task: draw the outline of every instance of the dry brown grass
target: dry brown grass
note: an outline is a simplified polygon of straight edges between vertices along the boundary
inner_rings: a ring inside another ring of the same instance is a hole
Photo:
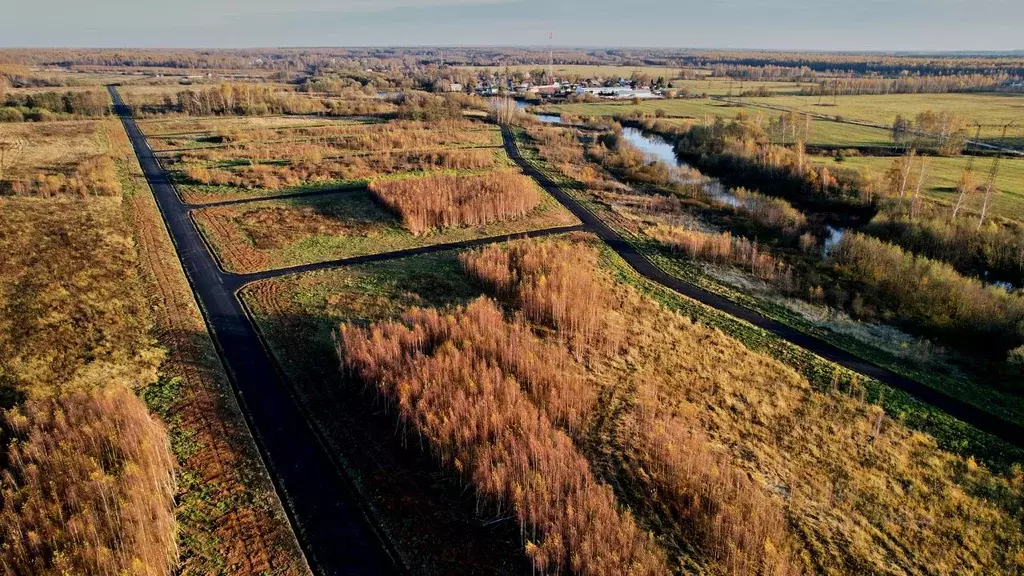
[[[402,220],[404,226],[416,235],[433,229],[466,226],[473,226],[523,217],[540,203],[540,191],[532,180],[523,175],[508,171],[472,176],[437,175],[424,178],[377,181],[371,184],[370,189],[381,203],[396,213]]]
[[[126,574],[142,576],[162,576],[169,573],[178,561],[172,497],[175,491],[174,462],[164,427],[149,416],[145,406],[126,386],[111,381],[105,389],[92,392],[77,392],[54,399],[36,399],[4,414],[4,424],[13,436],[0,482],[3,492],[0,524],[5,534],[0,556],[4,574],[50,576],[70,574]]]
[[[321,182],[358,180],[398,172],[414,172],[444,170],[479,170],[492,167],[496,163],[494,150],[391,151],[370,155],[352,153],[340,157],[324,158],[318,148],[312,147],[305,150],[306,156],[299,156],[286,164],[265,164],[253,163],[232,169],[210,168],[203,165],[184,164],[180,168],[185,176],[194,183],[249,189],[266,189],[271,190]]]
[[[94,195],[118,195],[121,191],[112,159],[119,157],[118,143],[123,134],[115,120],[87,121],[17,124],[0,124],[0,147],[5,148],[0,166],[0,193],[46,196],[63,195],[85,196]]]
[[[620,510],[610,489],[594,480],[588,464],[572,443],[520,390],[521,386],[549,399],[545,384],[565,383],[554,367],[535,366],[524,371],[508,358],[526,357],[535,351],[548,356],[555,353],[537,340],[514,336],[525,328],[507,323],[493,301],[478,300],[466,308],[443,313],[433,310],[412,310],[399,322],[382,323],[366,329],[342,325],[338,341],[338,358],[391,403],[403,423],[424,438],[444,463],[473,485],[484,506],[513,513],[520,522],[525,549],[539,571],[553,573],[569,570],[577,574],[667,574],[664,555],[637,526],[629,514]],[[500,348],[515,339],[522,346],[504,353],[505,358],[495,359],[494,349],[484,343],[498,334]]]
[[[162,354],[149,336],[145,303],[138,288],[132,241],[121,211],[120,198],[93,198],[86,200],[22,198],[0,198],[0,286],[0,381],[30,393],[49,393],[64,386],[103,386],[110,380],[122,380],[136,386],[154,381]]]
[[[860,389],[818,393],[796,374],[773,359],[752,352],[716,330],[700,326],[620,287],[620,313],[631,320],[622,339],[629,344],[624,356],[593,363],[592,373],[603,388],[654,400],[653,407],[667,417],[682,419],[707,435],[717,453],[755,481],[780,506],[798,541],[797,558],[807,556],[812,571],[829,574],[948,573],[1018,573],[1022,568],[1024,544],[1020,521],[1024,476],[1018,471],[1006,476],[938,448],[933,438],[910,430],[859,399]],[[628,447],[619,454],[629,468],[645,461],[634,427],[615,430],[611,445]],[[642,410],[636,420],[642,429],[655,420]],[[672,505],[678,500],[657,500],[653,506]],[[771,545],[777,550],[785,549],[774,536]],[[740,498],[734,511],[746,509]],[[648,491],[639,489],[640,498],[650,497]],[[756,522],[742,520],[739,525],[754,526]]]

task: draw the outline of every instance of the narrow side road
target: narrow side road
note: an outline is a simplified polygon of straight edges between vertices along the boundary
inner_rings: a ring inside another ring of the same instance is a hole
[[[116,89],[111,85],[109,92],[158,204],[190,283],[200,303],[251,428],[313,572],[325,575],[374,575],[403,573],[386,543],[369,519],[354,489],[318,439],[282,380],[234,293],[234,282],[219,271],[188,216],[188,207],[181,202]]]
[[[561,189],[544,174],[525,161],[509,128],[503,125],[502,130],[507,154],[525,173],[533,178],[586,226],[597,235],[642,276],[699,302],[729,314],[765,330],[786,341],[803,348],[844,367],[902,390],[952,416],[1018,447],[1024,447],[1024,427],[995,416],[963,401],[853,355],[825,341],[775,321],[725,298],[669,275],[649,260],[596,215]]]

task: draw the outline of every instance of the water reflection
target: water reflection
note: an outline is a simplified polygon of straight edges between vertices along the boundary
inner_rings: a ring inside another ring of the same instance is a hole
[[[835,227],[826,224],[826,235],[823,246],[823,252],[825,256],[829,255],[834,247],[840,242],[848,229]]]

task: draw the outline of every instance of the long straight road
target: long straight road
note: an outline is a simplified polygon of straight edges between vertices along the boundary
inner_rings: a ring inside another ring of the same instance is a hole
[[[220,272],[188,215],[188,207],[182,203],[115,88],[110,86],[109,91],[160,209],[190,283],[204,312],[209,327],[230,375],[248,422],[295,529],[311,569],[318,575],[376,575],[401,573],[399,566],[384,540],[369,520],[354,489],[313,432],[262,344],[236,296],[237,282]]]
[[[993,415],[963,401],[865,360],[820,339],[802,332],[668,274],[642,254],[595,214],[557,186],[553,181],[523,158],[513,135],[507,126],[502,126],[502,132],[507,154],[525,173],[533,178],[641,275],[648,279],[713,308],[720,310],[765,330],[784,340],[849,369],[904,391],[960,420],[1018,447],[1024,447],[1024,427]]]

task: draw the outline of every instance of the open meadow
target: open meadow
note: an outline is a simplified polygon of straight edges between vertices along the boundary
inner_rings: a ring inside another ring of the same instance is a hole
[[[981,140],[998,144],[1004,125],[1016,120],[1016,125],[1010,127],[1005,144],[1012,146],[1024,146],[1024,95],[1014,94],[890,94],[885,95],[843,95],[836,97],[834,106],[830,97],[804,96],[787,95],[765,99],[744,99],[752,104],[761,103],[813,114],[819,114],[887,126],[891,126],[898,115],[910,119],[927,110],[954,113],[966,118],[971,137],[975,132],[975,123],[981,124]]]

